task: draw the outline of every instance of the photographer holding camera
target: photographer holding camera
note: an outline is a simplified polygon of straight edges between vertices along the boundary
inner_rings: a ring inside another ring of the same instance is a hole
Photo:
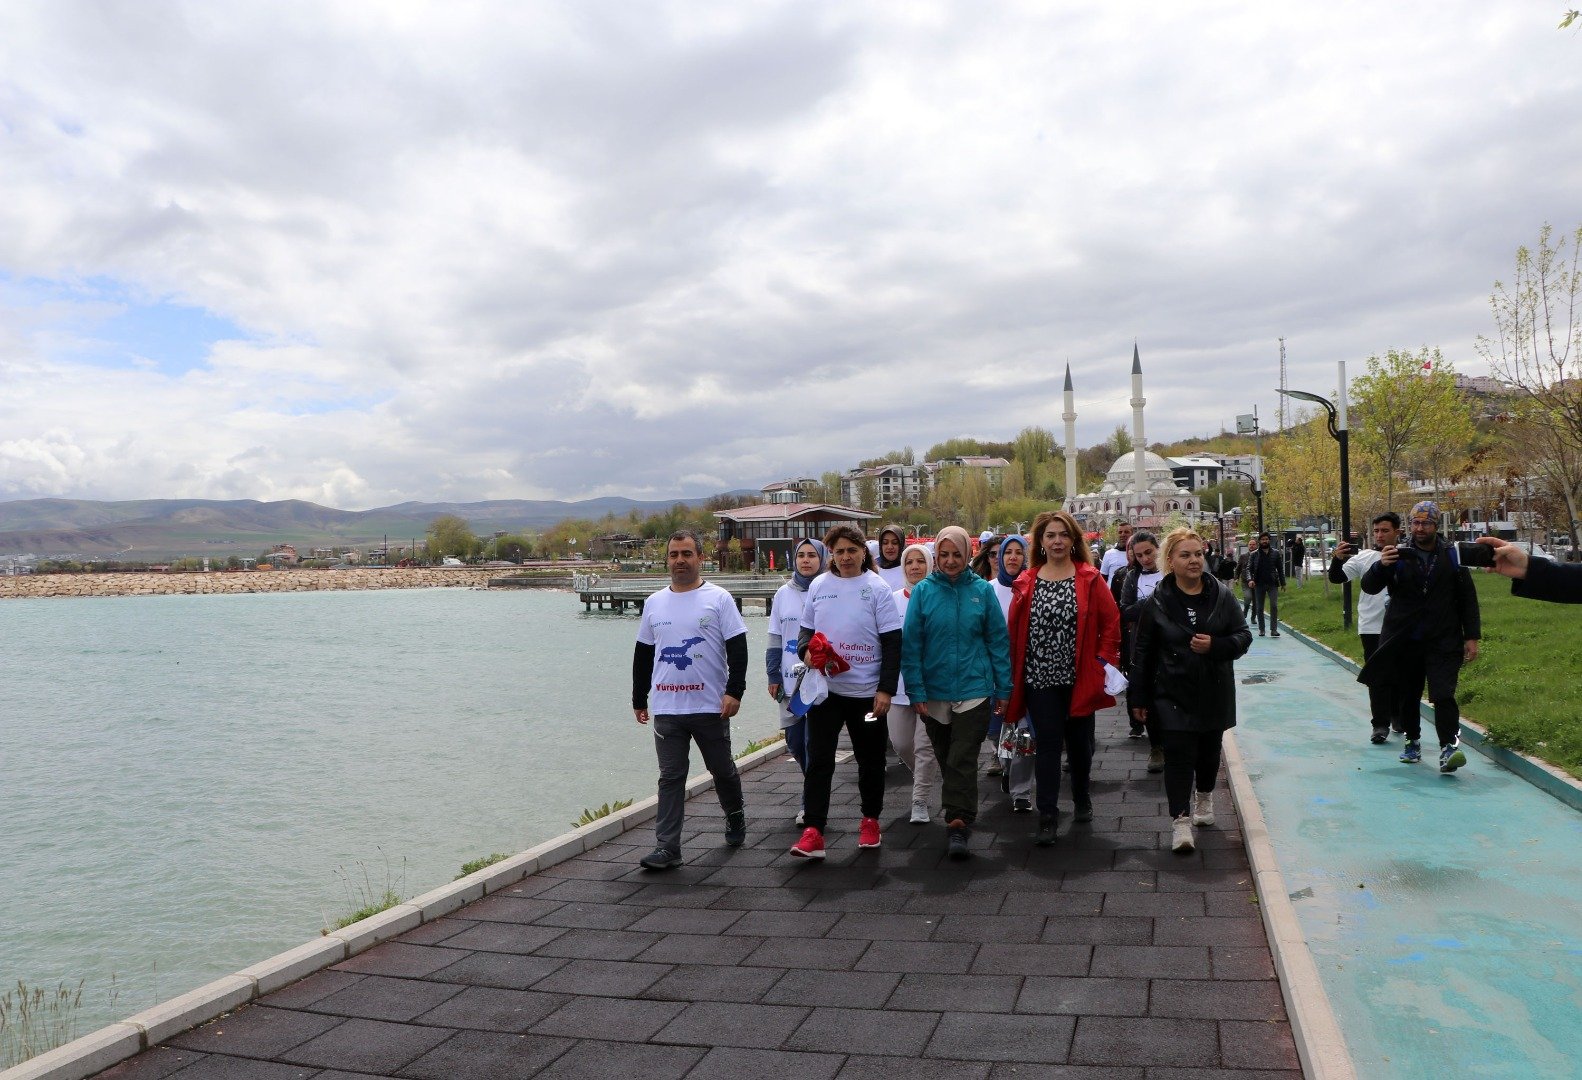
[[[1374,518],[1371,524],[1374,547],[1359,551],[1352,536],[1337,546],[1327,576],[1336,585],[1359,580],[1381,559],[1381,551],[1398,545],[1401,533],[1401,519],[1395,512],[1385,512]],[[1369,594],[1363,591],[1357,607],[1357,626],[1365,662],[1371,659],[1378,648],[1389,599],[1388,593]],[[1387,743],[1392,726],[1398,731],[1406,730],[1398,713],[1398,695],[1382,681],[1377,685],[1370,685],[1369,693],[1372,732],[1370,741],[1377,746]]]
[[[1562,565],[1543,558],[1532,558],[1525,548],[1494,537],[1486,536],[1478,539],[1477,543],[1494,548],[1492,570],[1513,580],[1512,595],[1565,604],[1582,604],[1582,565]]]
[[[1378,648],[1364,666],[1358,680],[1367,685],[1393,685],[1407,740],[1399,760],[1409,764],[1421,760],[1419,703],[1426,680],[1440,746],[1440,771],[1449,774],[1467,763],[1459,744],[1460,717],[1456,694],[1460,667],[1476,658],[1481,634],[1479,605],[1470,572],[1459,564],[1453,549],[1438,536],[1441,514],[1436,504],[1426,501],[1415,504],[1409,517],[1410,543],[1384,547],[1377,562],[1362,575],[1362,592],[1373,596],[1387,590],[1389,598]]]

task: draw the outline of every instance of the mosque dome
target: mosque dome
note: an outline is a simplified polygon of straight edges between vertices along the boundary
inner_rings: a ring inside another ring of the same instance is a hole
[[[1131,490],[1135,485],[1135,461],[1134,454],[1129,452],[1119,457],[1106,474],[1104,490]],[[1162,480],[1174,486],[1172,467],[1164,458],[1154,452],[1145,450],[1143,454],[1145,477],[1151,488],[1155,481]]]

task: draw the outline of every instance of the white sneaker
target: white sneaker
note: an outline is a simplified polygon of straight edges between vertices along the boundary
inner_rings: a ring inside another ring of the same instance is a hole
[[[915,824],[925,824],[930,822],[931,818],[929,809],[925,803],[913,801],[911,809],[910,823]]]
[[[1172,833],[1172,850],[1179,853],[1189,853],[1195,850],[1195,838],[1190,814],[1183,814],[1173,820]]]
[[[1191,814],[1191,823],[1196,826],[1213,826],[1215,821],[1212,792],[1194,792]]]

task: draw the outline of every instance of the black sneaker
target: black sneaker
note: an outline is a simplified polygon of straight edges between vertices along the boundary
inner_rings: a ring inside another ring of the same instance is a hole
[[[1146,730],[1144,725],[1135,721],[1131,721],[1128,736],[1129,739],[1137,740],[1146,737]]]
[[[1389,736],[1389,728],[1385,725],[1377,725],[1373,727],[1370,742],[1375,745],[1381,745],[1387,743]]]
[[[1092,802],[1090,798],[1083,797],[1074,800],[1074,808],[1073,821],[1077,823],[1087,823],[1092,821],[1094,816]]]
[[[968,844],[970,829],[959,819],[954,819],[947,827],[948,842],[947,847],[947,854],[950,859],[958,861],[967,859],[970,855]]]
[[[1040,815],[1039,824],[1034,839],[1036,845],[1046,847],[1056,844],[1058,818],[1054,815]]]
[[[1032,809],[1031,800],[1026,798],[1014,798],[1012,809],[1013,813],[1030,813]]]
[[[640,866],[646,870],[664,870],[680,866],[683,860],[680,853],[658,846],[654,851],[640,859]]]
[[[724,835],[725,843],[732,847],[739,847],[744,843],[746,836],[746,818],[744,810],[737,810],[726,815],[725,822],[726,826]]]

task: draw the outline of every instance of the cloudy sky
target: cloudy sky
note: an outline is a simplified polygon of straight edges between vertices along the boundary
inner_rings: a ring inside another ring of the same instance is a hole
[[[964,434],[1003,439],[1029,423],[1059,429],[1061,372],[1069,358],[1079,391],[1078,443],[1094,444],[1125,419],[1132,341],[1144,357],[1150,441],[1213,431],[1254,405],[1273,416],[1279,337],[1286,337],[1292,387],[1330,391],[1338,361],[1428,343],[1471,373],[1491,286],[1544,223],[1582,225],[1582,35],[1557,29],[1562,1],[1277,4],[1005,3],[268,3],[24,0],[0,6],[0,496],[304,498],[351,509],[416,499],[695,495],[853,464],[857,458]]]

